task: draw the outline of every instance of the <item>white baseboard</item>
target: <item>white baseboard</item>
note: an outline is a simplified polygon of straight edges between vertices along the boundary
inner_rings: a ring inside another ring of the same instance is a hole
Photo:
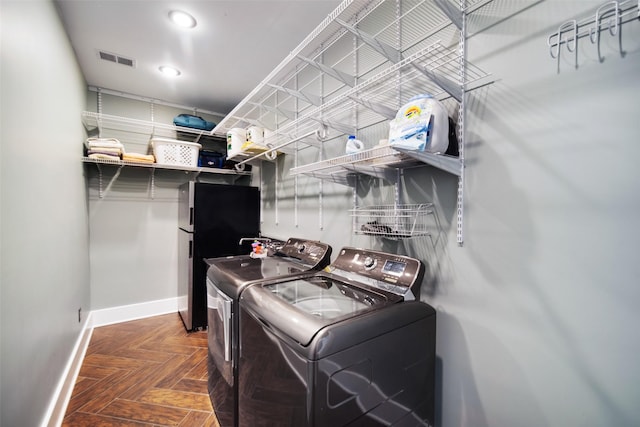
[[[76,380],[89,344],[93,329],[91,312],[86,318],[68,361],[57,385],[42,423],[40,427],[57,427],[61,425],[75,385]]]
[[[172,298],[161,300],[91,311],[87,317],[57,386],[42,423],[40,427],[57,427],[61,426],[76,381],[93,332],[94,327],[103,326],[165,314],[178,312],[178,298]]]
[[[178,312],[178,298],[169,298],[166,299],[103,309],[92,311],[93,327],[97,327],[134,320],[165,314]]]

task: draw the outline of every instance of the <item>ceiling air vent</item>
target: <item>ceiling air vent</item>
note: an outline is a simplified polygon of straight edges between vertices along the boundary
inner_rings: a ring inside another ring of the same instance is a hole
[[[131,59],[115,54],[103,51],[98,51],[100,59],[120,64],[131,67],[135,67],[135,60]]]
[[[117,62],[120,64],[127,65],[125,66],[133,67],[134,65],[134,61],[131,59],[126,58],[118,56],[117,58]]]

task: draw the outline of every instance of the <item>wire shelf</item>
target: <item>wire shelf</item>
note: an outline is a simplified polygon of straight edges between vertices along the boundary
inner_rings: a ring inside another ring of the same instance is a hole
[[[433,213],[433,204],[428,204],[394,205],[384,205],[360,207],[351,210],[351,214],[355,221],[355,234],[376,236],[396,240],[429,235],[427,217]]]
[[[366,228],[374,219],[359,224],[358,232],[384,235],[389,238],[426,234],[423,209],[428,205],[398,206],[401,169],[427,164],[458,176],[458,243],[462,244],[462,233],[464,173],[465,93],[492,83],[492,76],[465,60],[469,14],[475,14],[495,0],[417,0],[403,3],[380,0],[344,0],[341,4],[214,128],[214,132],[225,133],[232,129],[256,125],[274,131],[265,141],[270,150],[290,154],[309,147],[324,149],[324,143],[367,129],[381,130],[385,122],[394,118],[398,109],[416,95],[427,93],[446,104],[447,109],[458,111],[459,157],[399,150],[386,146],[290,169],[291,176],[303,175],[354,187],[360,174],[377,177],[396,184],[396,195],[394,208],[371,211],[355,210],[354,216],[364,219],[369,213],[381,218],[392,233]],[[391,223],[404,207],[415,217],[411,225]],[[263,158],[265,154],[258,154],[239,163],[249,163]],[[297,180],[294,196],[297,204]],[[322,207],[322,190],[318,200]]]
[[[297,119],[294,112],[285,114],[286,106],[294,97],[277,88],[294,88],[317,97],[322,96],[323,102],[340,95],[346,90],[351,90],[353,79],[329,79],[329,86],[321,82],[324,72],[313,74],[313,61],[329,61],[325,64],[341,73],[351,74],[353,70],[352,54],[358,56],[357,75],[353,76],[358,84],[381,70],[410,56],[417,51],[439,39],[449,40],[456,37],[454,32],[459,29],[463,11],[455,7],[448,7],[449,1],[417,0],[403,8],[399,15],[394,3],[381,0],[346,0],[306,38],[246,97],[220,122],[214,131],[224,133],[231,128],[248,126],[253,124],[278,129]],[[354,32],[361,35],[360,30],[366,33],[374,42],[378,49],[367,43],[358,43],[347,56],[324,54],[336,51],[336,46],[351,45]],[[466,0],[466,10],[471,13],[494,0]],[[470,67],[475,69],[465,77],[467,85],[473,80],[488,75],[475,67]],[[460,64],[452,66],[445,74],[459,81]],[[389,106],[396,107],[403,104],[395,97]],[[402,32],[401,45],[397,47],[399,27]],[[324,86],[323,93],[317,93],[319,84]],[[455,47],[451,52],[459,57],[459,51]],[[417,93],[423,93],[430,88],[423,89]],[[300,106],[294,110],[300,113]],[[437,87],[438,94],[443,91]],[[312,105],[306,101],[303,105]]]
[[[353,128],[346,129],[344,124],[351,123],[353,114],[359,115],[359,129],[392,118],[396,110],[387,106],[396,105],[398,98],[398,85],[402,84],[405,101],[417,93],[430,93],[438,99],[445,99],[453,96],[458,98],[461,87],[458,80],[461,59],[458,50],[445,47],[437,41],[380,72],[354,87],[343,91],[320,106],[308,109],[295,120],[292,120],[278,128],[265,142],[271,145],[280,147],[301,135],[311,133],[323,126],[330,131],[338,131],[333,136],[354,132]],[[310,145],[317,144],[317,139],[312,137],[302,141]],[[476,78],[481,78],[487,75],[480,70],[476,70]],[[453,94],[442,88],[444,81],[448,83],[447,87]],[[221,124],[215,130],[221,130]],[[402,77],[397,76],[402,70]]]
[[[213,132],[178,126],[172,124],[168,124],[142,120],[88,111],[82,112],[82,119],[83,123],[87,129],[97,129],[101,133],[107,129],[130,134],[137,134],[142,135],[142,138],[148,140],[152,137],[156,137],[177,138],[178,134],[183,139],[189,142],[198,142],[201,136],[213,136]]]
[[[211,168],[181,165],[169,165],[154,163],[147,163],[130,161],[103,159],[95,159],[87,157],[82,157],[82,162],[91,164],[102,165],[124,166],[154,169],[158,169],[175,170],[189,172],[206,173],[224,175],[251,175],[251,171],[238,171],[234,169]]]
[[[290,169],[290,174],[294,176],[301,174],[350,186],[355,185],[355,175],[362,174],[385,179],[393,183],[397,177],[397,169],[421,165],[421,162],[395,150],[389,146],[381,146],[355,153],[301,166]]]

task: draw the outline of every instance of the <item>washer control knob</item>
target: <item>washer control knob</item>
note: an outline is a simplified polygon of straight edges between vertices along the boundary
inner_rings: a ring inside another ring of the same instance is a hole
[[[299,253],[303,253],[305,251],[306,247],[304,244],[300,244],[302,245],[299,245],[298,250]]]
[[[366,270],[370,270],[374,268],[376,264],[376,260],[372,257],[368,256],[364,259],[363,264]]]

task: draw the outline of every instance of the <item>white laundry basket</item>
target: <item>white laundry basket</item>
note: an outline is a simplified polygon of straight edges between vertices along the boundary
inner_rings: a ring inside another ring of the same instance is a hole
[[[201,144],[182,141],[166,138],[152,138],[151,141],[153,153],[158,164],[181,166],[197,167],[198,163],[199,150],[201,149]]]

